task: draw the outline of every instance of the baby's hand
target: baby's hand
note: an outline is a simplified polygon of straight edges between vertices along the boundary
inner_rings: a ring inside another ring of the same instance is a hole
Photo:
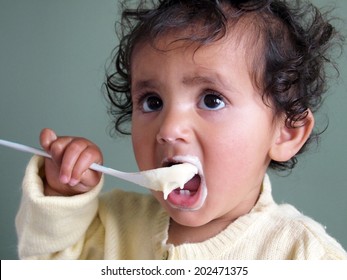
[[[93,163],[101,164],[103,160],[102,154],[100,150],[95,144],[84,138],[72,137],[57,137],[54,131],[46,128],[41,131],[40,138],[40,142],[45,151],[51,155],[52,159],[45,158],[45,172],[46,178],[44,194],[50,196],[56,195],[65,196],[70,196],[87,192],[97,185],[102,177],[100,173],[89,169],[89,166]]]

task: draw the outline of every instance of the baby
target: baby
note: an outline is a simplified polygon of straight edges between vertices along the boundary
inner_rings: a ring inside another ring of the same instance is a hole
[[[313,113],[319,108],[325,88],[324,62],[329,62],[328,52],[338,35],[327,19],[311,4],[297,1],[293,7],[286,1],[209,1],[162,0],[152,6],[142,1],[138,8],[124,10],[120,27],[120,42],[114,62],[116,70],[107,77],[107,88],[116,130],[122,133],[131,133],[135,157],[140,171],[189,162],[197,167],[198,173],[181,188],[173,190],[166,199],[161,191],[152,191],[152,195],[125,192],[117,190],[100,195],[103,180],[100,174],[87,168],[93,163],[102,163],[102,153],[96,145],[86,139],[75,137],[58,137],[51,129],[44,129],[40,136],[41,146],[52,155],[52,160],[35,157],[29,163],[23,183],[23,198],[16,221],[19,243],[19,257],[26,259],[346,259],[347,255],[343,248],[325,232],[321,225],[299,213],[293,206],[275,204],[271,194],[271,184],[266,173],[268,169],[289,170],[295,166],[296,156],[303,152],[310,140],[315,137]],[[127,131],[127,122],[131,120],[131,132]]]

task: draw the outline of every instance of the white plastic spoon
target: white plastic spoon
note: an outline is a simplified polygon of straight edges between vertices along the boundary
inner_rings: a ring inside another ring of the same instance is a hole
[[[144,171],[138,172],[123,172],[94,163],[89,168],[93,170],[119,178],[156,191],[164,191],[164,199],[167,199],[168,194],[178,187],[183,189],[185,183],[189,181],[198,171],[197,167],[189,163],[185,163],[174,165],[170,167],[166,167]],[[52,158],[49,154],[42,150],[13,142],[0,139],[0,145],[12,148],[17,150],[34,154],[49,158]]]

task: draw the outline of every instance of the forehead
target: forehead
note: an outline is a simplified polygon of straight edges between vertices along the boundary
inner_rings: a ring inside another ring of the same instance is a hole
[[[243,45],[232,37],[226,36],[217,41],[202,45],[188,40],[180,40],[180,34],[174,33],[169,33],[168,35],[162,36],[151,42],[149,41],[145,41],[137,45],[133,52],[131,66],[137,65],[140,66],[145,66],[143,62],[145,60],[157,59],[168,60],[175,60],[180,62],[191,63],[197,66],[206,64],[212,66],[217,60],[221,67],[223,63],[217,59],[222,55],[228,55],[228,59],[224,61],[226,64],[231,63],[235,63],[234,59],[230,61],[233,57],[239,60],[245,60],[245,49]]]
[[[238,21],[237,23],[228,27],[225,35],[217,40],[202,44],[193,40],[195,34],[199,31],[200,26],[189,27],[185,29],[177,30],[170,30],[165,34],[153,39],[143,39],[137,44],[133,50],[131,62],[131,71],[133,70],[134,62],[142,58],[147,58],[154,55],[171,56],[179,54],[187,61],[198,63],[203,62],[203,64],[212,66],[218,63],[217,67],[223,67],[231,66],[236,63],[245,68],[252,80],[257,81],[259,76],[262,76],[261,68],[262,62],[258,59],[263,57],[261,54],[263,48],[261,38],[257,32],[251,27],[247,21]],[[221,54],[228,56],[228,60],[220,57]]]

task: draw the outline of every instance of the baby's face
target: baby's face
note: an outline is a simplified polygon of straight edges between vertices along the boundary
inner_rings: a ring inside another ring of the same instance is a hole
[[[278,136],[272,109],[263,103],[261,95],[253,85],[247,66],[243,44],[236,46],[230,38],[202,47],[196,50],[196,46],[189,46],[181,41],[170,45],[172,38],[168,37],[159,40],[157,46],[166,52],[155,49],[149,44],[144,44],[137,47],[134,52],[131,66],[133,111],[132,118],[132,139],[136,159],[140,169],[145,170],[169,165],[177,161],[177,157],[184,161],[185,158],[195,157],[199,159],[201,164],[200,177],[196,176],[186,186],[187,191],[173,191],[165,201],[161,192],[152,192],[177,223],[188,226],[201,226],[214,221],[231,221],[250,211],[259,196],[262,180],[270,160],[270,151]],[[206,183],[208,194],[202,207],[196,207],[202,199],[201,185]]]

